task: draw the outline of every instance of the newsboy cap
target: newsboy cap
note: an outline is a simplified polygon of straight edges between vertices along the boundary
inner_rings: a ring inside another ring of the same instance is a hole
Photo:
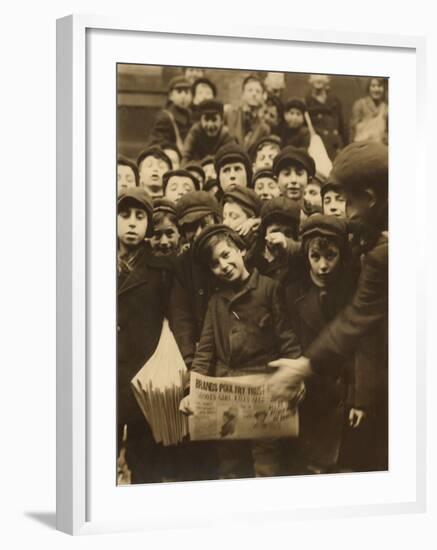
[[[361,142],[355,142],[350,144],[340,151],[334,161],[332,170],[330,176],[331,180],[346,189],[361,189],[370,187],[387,196],[388,190],[388,147],[380,143],[369,141],[363,141]]]
[[[201,264],[204,260],[204,255],[206,246],[211,237],[218,235],[225,235],[231,238],[231,239],[240,250],[242,250],[246,248],[245,242],[236,231],[223,224],[207,225],[195,239],[193,245],[193,256],[195,260]]]
[[[170,92],[174,89],[190,89],[191,91],[192,86],[188,80],[183,76],[175,76],[169,81],[168,90]]]
[[[223,118],[224,108],[223,102],[215,99],[206,99],[201,102],[197,107],[198,111],[200,115],[205,114],[220,114]]]
[[[178,215],[177,214],[176,209],[174,202],[164,198],[157,198],[153,200],[153,214],[160,213],[170,214],[174,216]]]
[[[276,197],[264,202],[261,211],[261,219],[260,234],[264,235],[267,227],[273,220],[278,219],[283,220],[288,225],[292,226],[295,230],[297,236],[300,219],[300,215],[301,209],[299,201],[294,201],[286,197],[280,196],[281,197]]]
[[[305,149],[299,148],[292,146],[285,146],[275,158],[273,164],[273,171],[276,176],[278,176],[280,171],[290,165],[299,164],[307,171],[309,177],[312,178],[315,174],[315,163],[313,158],[307,153]]]
[[[203,191],[193,191],[182,196],[177,203],[176,208],[179,226],[180,225],[190,224],[197,221],[210,214],[215,215],[219,218],[221,218],[220,205],[209,192]]]
[[[254,190],[240,185],[236,185],[224,193],[223,198],[223,204],[227,203],[227,199],[231,199],[240,205],[248,209],[252,212],[254,217],[258,217],[261,209],[262,201]]]
[[[141,187],[131,187],[126,189],[122,189],[118,195],[117,200],[117,211],[120,212],[122,206],[136,205],[145,210],[148,218],[148,225],[146,235],[148,237],[152,235],[153,231],[153,204],[150,195]]]
[[[347,241],[348,235],[348,231],[346,219],[340,218],[336,216],[332,216],[316,213],[307,218],[303,223],[300,232],[302,239],[306,239],[318,236],[329,237],[333,237],[342,242]]]
[[[245,166],[247,177],[247,181],[248,185],[251,185],[252,173],[252,167],[250,159],[244,148],[237,144],[232,142],[224,145],[217,151],[215,158],[215,168],[218,176],[219,176],[221,168],[227,164],[240,162]]]

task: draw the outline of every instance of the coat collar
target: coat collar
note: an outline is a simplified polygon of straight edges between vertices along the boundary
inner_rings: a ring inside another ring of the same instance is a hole
[[[245,285],[236,293],[232,287],[225,287],[219,290],[219,294],[226,300],[229,301],[229,304],[232,304],[251,291],[257,288],[259,279],[259,274],[258,269],[254,268],[247,281]]]
[[[139,256],[133,270],[131,271],[118,288],[118,295],[126,292],[140,285],[147,283],[149,276],[149,268],[155,268],[162,269],[166,267],[163,259],[154,257],[144,244],[143,250]]]

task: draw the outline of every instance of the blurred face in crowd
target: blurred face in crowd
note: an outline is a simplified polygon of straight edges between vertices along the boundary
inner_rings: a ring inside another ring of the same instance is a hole
[[[209,100],[214,98],[214,92],[212,88],[206,83],[198,83],[195,88],[195,94],[193,98],[193,104],[198,105],[205,100]]]
[[[117,231],[120,247],[124,251],[137,246],[144,240],[148,225],[148,220],[147,213],[143,208],[137,207],[130,207],[121,205],[118,213],[117,222]]]
[[[235,185],[247,186],[247,176],[246,169],[243,163],[239,162],[235,162],[224,165],[220,170],[219,179],[220,177],[220,186],[224,192],[229,188]]]
[[[338,245],[325,238],[320,238],[318,237],[311,240],[308,249],[308,258],[311,271],[316,280],[324,286],[331,281],[340,263],[340,251]]]
[[[208,137],[216,137],[219,133],[223,125],[223,120],[222,116],[218,113],[205,113],[201,115],[200,124],[203,130]]]
[[[121,190],[136,186],[135,174],[131,167],[123,164],[117,164],[117,178],[118,192],[122,191]]]
[[[249,219],[248,215],[238,203],[231,201],[227,201],[223,207],[223,224],[228,226],[233,229],[237,229],[240,225]]]
[[[175,175],[170,177],[167,183],[165,191],[165,197],[169,200],[175,203],[185,194],[196,190],[195,186],[191,178],[187,176],[181,176]]]
[[[322,211],[322,199],[320,189],[320,184],[315,182],[309,182],[305,188],[303,196],[304,204],[304,208],[305,212],[309,215],[313,213]]]
[[[255,160],[254,165],[254,171],[267,168],[271,169],[273,165],[273,161],[275,157],[276,157],[280,150],[279,145],[272,143],[266,143],[257,151]]]
[[[163,159],[151,155],[144,158],[139,167],[140,185],[149,193],[152,198],[162,197],[163,193],[162,177],[170,168],[167,163]]]
[[[308,182],[308,175],[306,170],[299,164],[293,164],[284,168],[279,172],[278,179],[278,184],[282,195],[286,197],[297,201],[302,199],[304,190]]]
[[[172,163],[172,170],[176,170],[180,168],[180,158],[177,152],[173,149],[162,149],[165,153],[170,159]]]
[[[263,89],[261,83],[255,80],[249,80],[245,85],[243,89],[242,98],[243,102],[247,104],[248,106],[253,108],[260,107],[262,103],[263,99]]]
[[[203,77],[204,75],[204,70],[200,68],[192,68],[190,67],[185,69],[185,78],[192,83],[196,80]]]
[[[327,215],[333,215],[339,217],[345,217],[346,204],[344,194],[335,190],[329,190],[324,194],[323,201],[323,213]]]
[[[284,73],[277,73],[269,72],[264,81],[266,88],[269,93],[278,97],[280,96],[282,92],[285,87],[285,78]]]
[[[246,279],[249,275],[244,263],[244,254],[234,243],[227,239],[225,240],[221,240],[213,246],[210,263],[210,267],[213,274],[220,280],[227,283],[232,283],[237,281]]]
[[[202,165],[202,167],[205,173],[205,181],[207,181],[210,179],[215,179],[218,177],[217,176],[213,161],[210,162]]]
[[[354,227],[369,228],[376,226],[383,220],[384,212],[387,206],[386,201],[377,197],[373,189],[370,188],[366,189],[352,191],[344,189],[344,195],[346,199],[346,217],[353,222]]]
[[[384,88],[383,81],[377,78],[373,78],[370,82],[369,87],[369,94],[372,99],[376,102],[378,102],[382,100],[384,96]]]
[[[266,103],[265,108],[264,106],[263,117],[265,122],[270,126],[277,126],[279,123],[279,115],[277,107],[274,104],[270,103]]]
[[[170,101],[177,107],[185,108],[185,109],[189,107],[191,103],[192,99],[192,93],[190,88],[175,88],[170,92],[169,97]]]
[[[209,225],[213,225],[218,223],[212,214],[208,214],[199,220],[194,221],[196,222],[185,224],[183,225],[182,229],[187,242],[192,243],[196,237],[200,234],[202,230]]]
[[[295,129],[302,127],[304,123],[304,117],[303,112],[296,108],[291,108],[284,113],[284,118],[288,128]]]
[[[314,91],[319,92],[327,90],[329,87],[329,83],[330,81],[328,76],[326,75],[311,75],[309,79],[309,82],[312,87]]]
[[[254,189],[257,194],[261,200],[266,201],[279,196],[280,192],[279,187],[277,181],[273,178],[265,176],[267,177],[259,177],[255,182]]]
[[[175,223],[173,223],[169,216],[161,216],[158,221],[154,221],[154,229],[152,238],[149,240],[154,254],[158,256],[166,256],[174,254],[178,251],[180,236],[179,231]]]

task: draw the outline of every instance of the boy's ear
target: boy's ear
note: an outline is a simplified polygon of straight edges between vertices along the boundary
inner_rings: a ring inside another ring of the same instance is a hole
[[[370,188],[365,188],[364,193],[367,199],[368,205],[370,208],[374,208],[378,202],[376,194],[374,190]]]

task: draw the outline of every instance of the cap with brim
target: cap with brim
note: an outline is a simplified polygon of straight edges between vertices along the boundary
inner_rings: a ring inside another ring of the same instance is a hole
[[[153,204],[150,195],[141,187],[130,187],[132,188],[123,189],[119,194],[117,198],[117,210],[120,211],[122,205],[127,207],[130,205],[139,207],[145,210],[148,218],[148,224],[146,236],[151,236],[153,232]]]
[[[281,220],[286,224],[294,228],[297,237],[300,220],[301,209],[300,202],[291,200],[290,198],[279,196],[281,197],[276,197],[264,202],[264,203],[261,209],[261,224],[259,232],[264,237],[267,226],[275,220]]]
[[[221,218],[220,206],[218,203],[210,193],[205,191],[195,191],[183,195],[179,200],[176,206],[178,221],[179,226],[193,223],[201,219],[207,215],[214,215],[219,218]]]
[[[169,82],[169,84],[168,89],[170,93],[173,89],[190,89],[191,91],[192,86],[190,83],[185,77],[181,76],[174,76]]]
[[[320,192],[322,197],[329,191],[334,191],[338,193],[342,193],[342,186],[338,183],[334,181],[330,178],[329,178],[322,184]]]
[[[224,106],[222,102],[218,100],[214,99],[209,99],[207,100],[203,100],[197,107],[198,111],[200,115],[205,114],[218,114],[222,116],[224,111]]]
[[[251,189],[243,186],[235,185],[224,193],[223,198],[223,204],[225,204],[229,198],[230,199],[243,207],[247,208],[252,212],[254,217],[258,217],[261,209],[262,202],[258,195]]]
[[[155,214],[159,212],[169,214],[176,216],[177,214],[175,204],[171,201],[167,199],[163,198],[158,198],[153,200],[153,214]]]
[[[309,177],[312,178],[315,174],[315,163],[312,157],[303,149],[291,146],[287,146],[276,156],[273,162],[273,171],[276,176],[285,168],[291,165],[297,164],[302,166],[307,172]]]
[[[208,242],[213,236],[222,234],[223,235],[229,236],[239,249],[242,250],[246,247],[244,240],[236,232],[226,225],[220,224],[209,225],[203,229],[199,235],[195,239],[193,245],[193,257],[197,262],[202,263],[203,261],[205,249]]]
[[[348,236],[347,220],[333,216],[329,216],[316,213],[309,217],[303,222],[300,233],[302,238],[306,240],[310,238],[319,236],[335,238],[340,241],[345,242]]]
[[[188,170],[184,169],[180,169],[176,170],[171,170],[167,172],[163,175],[163,189],[164,195],[168,183],[170,179],[175,176],[184,177],[189,178],[193,183],[196,191],[200,190],[200,186],[198,180]]]
[[[202,167],[207,164],[213,163],[214,165],[214,156],[212,155],[208,155],[202,159],[200,163],[200,164]]]

